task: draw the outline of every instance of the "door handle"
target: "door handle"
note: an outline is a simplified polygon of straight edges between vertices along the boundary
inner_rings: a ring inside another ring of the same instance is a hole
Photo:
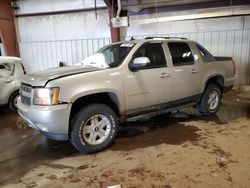
[[[167,73],[164,72],[163,74],[162,72],[160,78],[167,78],[171,77],[171,74]]]
[[[195,69],[192,69],[191,73],[193,74],[197,74],[199,72]]]

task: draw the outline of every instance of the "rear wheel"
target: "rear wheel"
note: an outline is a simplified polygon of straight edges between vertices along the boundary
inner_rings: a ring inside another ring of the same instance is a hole
[[[72,122],[71,139],[70,137],[71,142],[80,152],[87,153],[92,153],[100,151],[106,148],[111,144],[115,137],[117,130],[118,124],[116,115],[112,109],[105,105],[101,104],[91,104],[80,111],[74,118]]]
[[[9,100],[9,104],[8,104],[10,109],[14,112],[17,112],[17,99],[19,95],[19,92],[17,91],[15,92],[11,95]]]
[[[200,102],[198,105],[198,109],[199,111],[202,115],[206,115],[208,116],[214,114],[219,110],[221,103],[221,92],[219,87],[215,84],[212,84],[208,85],[204,92]]]

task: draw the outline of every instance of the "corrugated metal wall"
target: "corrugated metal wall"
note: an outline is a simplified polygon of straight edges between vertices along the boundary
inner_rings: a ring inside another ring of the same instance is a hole
[[[107,10],[103,9],[102,10],[92,11],[85,11],[73,13],[40,16],[18,17],[16,21],[20,54],[29,73],[57,66],[59,61],[65,61],[68,66],[79,62],[103,46],[110,43],[110,36],[109,19]],[[20,14],[46,12],[46,11],[51,12],[61,10],[68,10],[93,8],[95,4],[94,1],[88,0],[84,1],[80,0],[74,0],[70,1],[64,0],[53,1],[41,0],[20,0],[20,9],[18,9],[16,13]],[[102,7],[106,4],[101,0],[97,0],[97,7]]]
[[[91,11],[78,13],[62,14],[50,16],[24,17],[18,18],[17,22],[18,24],[20,57],[23,59],[28,71],[32,72],[46,69],[57,65],[59,61],[65,61],[69,65],[75,64],[103,46],[110,43],[110,36],[109,27],[105,20],[109,18],[106,10],[99,10],[97,18],[95,16],[95,12]]]
[[[236,76],[236,85],[241,84],[249,84],[250,72],[249,68],[250,62],[250,29],[244,29],[240,30],[230,30],[222,31],[204,32],[190,33],[187,35],[183,35],[193,40],[197,41],[208,49],[213,55],[218,56],[227,56],[231,57],[235,60],[237,69]]]
[[[22,58],[26,65],[29,72],[33,72],[41,70],[44,70],[48,68],[55,67],[59,65],[59,61],[63,61],[68,65],[72,65],[76,63],[80,62],[85,58],[92,54],[99,49],[105,45],[110,44],[110,38],[97,38],[93,39],[86,39],[64,40],[38,41],[30,42],[19,42],[20,53]]]

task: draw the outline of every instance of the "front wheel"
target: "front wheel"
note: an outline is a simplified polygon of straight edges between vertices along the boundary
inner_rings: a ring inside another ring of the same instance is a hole
[[[15,91],[17,92],[15,92],[10,96],[9,101],[9,107],[13,112],[17,112],[17,101],[19,94],[19,92]]]
[[[118,123],[116,115],[112,109],[105,105],[101,104],[91,104],[80,111],[74,118],[72,122],[71,139],[70,137],[71,142],[80,152],[87,153],[92,153],[100,151],[108,147],[113,141],[115,137],[117,131]]]
[[[220,89],[217,85],[213,84],[209,84],[211,85],[208,85],[203,94],[200,102],[198,105],[198,109],[201,114],[204,115],[208,116],[214,114],[219,110],[221,103],[221,93]]]

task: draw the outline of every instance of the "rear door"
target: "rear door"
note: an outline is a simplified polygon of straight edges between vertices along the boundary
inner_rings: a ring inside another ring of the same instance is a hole
[[[190,47],[188,43],[184,42],[168,42],[168,46],[172,61],[173,66],[172,70],[173,70],[172,80],[173,78],[173,100],[177,100],[185,98],[190,98],[196,97],[196,95],[200,94],[200,87],[201,82],[200,77],[200,71],[196,61],[195,60],[193,52]]]

